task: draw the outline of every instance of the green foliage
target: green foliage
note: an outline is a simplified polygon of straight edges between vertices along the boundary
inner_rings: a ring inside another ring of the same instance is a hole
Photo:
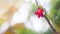
[[[36,11],[37,7],[37,5],[33,4],[32,5],[32,13],[34,13]]]
[[[58,10],[60,10],[60,0],[52,0],[52,8]]]
[[[38,34],[38,33],[30,29],[19,29],[15,30],[16,32],[16,34]]]
[[[52,7],[49,15],[51,19],[54,23],[56,26],[60,26],[60,0],[52,0],[51,4],[52,2]]]

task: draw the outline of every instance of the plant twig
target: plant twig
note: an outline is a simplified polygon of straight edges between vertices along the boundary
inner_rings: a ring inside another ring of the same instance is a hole
[[[54,28],[47,17],[44,15],[45,18],[53,31],[57,34],[59,33],[54,29]]]
[[[39,1],[35,0],[37,6],[38,6],[38,2]]]

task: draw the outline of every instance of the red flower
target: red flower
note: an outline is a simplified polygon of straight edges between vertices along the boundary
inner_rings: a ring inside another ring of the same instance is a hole
[[[38,18],[45,16],[43,14],[44,10],[40,8],[39,7],[36,13],[35,11],[35,15],[38,15]]]

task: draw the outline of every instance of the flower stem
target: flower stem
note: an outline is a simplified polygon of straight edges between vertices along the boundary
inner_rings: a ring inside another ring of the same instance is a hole
[[[58,34],[58,33],[52,25],[47,17],[44,15],[45,18],[53,31],[57,34]]]

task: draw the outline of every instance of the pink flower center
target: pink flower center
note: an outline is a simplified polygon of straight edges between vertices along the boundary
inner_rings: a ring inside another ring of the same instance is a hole
[[[44,10],[40,8],[39,7],[36,13],[35,11],[35,15],[38,15],[38,18],[45,16],[43,14]]]

